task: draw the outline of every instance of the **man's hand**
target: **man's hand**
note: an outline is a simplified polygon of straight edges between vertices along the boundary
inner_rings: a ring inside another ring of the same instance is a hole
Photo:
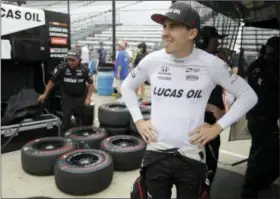
[[[215,138],[221,133],[223,129],[217,124],[212,125],[205,123],[200,127],[199,128],[192,130],[194,131],[189,132],[189,136],[191,136],[191,143],[195,145],[198,144],[201,146],[199,147],[203,147],[209,142]]]
[[[150,120],[147,121],[143,120],[139,120],[135,122],[136,126],[136,127],[139,133],[143,139],[146,143],[155,142],[157,141],[157,132],[155,128],[156,127],[152,127],[154,126],[152,125]]]
[[[91,99],[90,98],[86,98],[84,104],[86,105],[90,105],[91,103]]]
[[[45,94],[41,94],[38,99],[39,104],[40,103],[44,103],[47,97],[47,95]]]
[[[221,118],[225,113],[225,111],[212,104],[207,104],[207,111],[212,112],[214,116],[217,120]]]

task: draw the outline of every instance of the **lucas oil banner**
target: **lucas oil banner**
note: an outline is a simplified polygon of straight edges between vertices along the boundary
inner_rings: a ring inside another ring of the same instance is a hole
[[[7,4],[1,3],[1,36],[13,33],[32,28],[40,26],[45,25],[45,14],[44,10],[39,9],[35,9],[23,7],[16,6]]]

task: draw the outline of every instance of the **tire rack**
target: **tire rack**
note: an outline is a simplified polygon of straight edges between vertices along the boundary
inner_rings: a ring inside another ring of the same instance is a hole
[[[36,121],[30,121],[28,120],[24,121],[20,128],[19,128],[18,133],[21,132],[25,131],[39,129],[41,128],[52,129],[55,125],[58,129],[58,135],[60,138],[61,132],[61,125],[62,123],[60,118],[52,114],[45,114],[41,116],[43,117],[44,116],[52,117],[51,119],[47,119]],[[12,124],[14,125],[1,126],[1,135],[4,135],[5,137],[9,137],[13,135],[17,130],[17,129],[19,126],[19,124]]]

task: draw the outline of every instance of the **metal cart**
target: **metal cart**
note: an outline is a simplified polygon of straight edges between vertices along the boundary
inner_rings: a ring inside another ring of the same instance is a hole
[[[52,129],[55,125],[58,129],[58,136],[62,135],[61,134],[61,126],[62,122],[60,118],[52,114],[44,114],[31,119],[29,118],[24,120],[22,124],[16,124],[4,126],[1,126],[1,135],[2,135],[6,136],[4,137],[17,136],[13,134],[16,133],[17,133],[30,130],[41,129],[41,128]]]

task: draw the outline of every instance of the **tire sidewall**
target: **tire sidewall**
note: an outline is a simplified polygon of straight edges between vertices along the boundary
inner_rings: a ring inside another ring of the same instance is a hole
[[[120,135],[116,136],[112,136],[105,139],[101,142],[101,148],[105,150],[105,151],[117,153],[127,153],[132,152],[139,151],[143,150],[146,146],[146,143],[142,140],[139,138],[135,136],[125,135]],[[137,145],[129,147],[119,147],[113,144],[113,141],[115,141],[119,139],[129,139],[133,140],[137,142]]]
[[[41,138],[33,140],[29,142],[25,145],[23,146],[21,152],[29,156],[42,156],[47,157],[60,155],[70,151],[74,149],[76,147],[71,139],[69,139],[61,137],[49,137],[47,138]],[[34,145],[40,142],[47,141],[52,141],[51,140],[56,141],[54,140],[59,140],[64,142],[64,146],[60,148],[52,150],[39,150],[35,148],[34,149]]]
[[[72,151],[61,156],[57,162],[55,167],[59,170],[63,170],[65,172],[70,173],[74,173],[78,174],[95,172],[101,170],[102,170],[107,167],[111,164],[113,163],[111,156],[107,153],[103,151],[91,149],[80,149],[82,150],[78,150]],[[79,167],[72,165],[67,161],[70,157],[74,155],[90,153],[95,155],[100,159],[95,163],[86,167],[80,166],[82,167]]]

